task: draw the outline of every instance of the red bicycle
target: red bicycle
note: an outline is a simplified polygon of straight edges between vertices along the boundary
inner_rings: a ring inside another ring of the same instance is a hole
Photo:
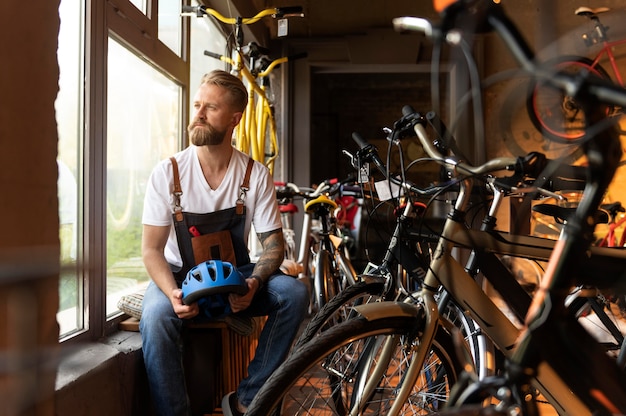
[[[562,91],[551,88],[546,83],[533,79],[530,84],[527,105],[528,114],[535,127],[543,134],[550,139],[560,143],[571,143],[585,137],[587,121],[579,102],[573,97],[566,94]],[[587,47],[600,45],[599,52],[592,58],[571,55],[558,57],[548,62],[547,68],[556,72],[564,72],[584,76],[591,75],[609,80],[613,79],[607,70],[599,64],[606,59],[610,64],[615,82],[624,87],[624,83],[615,56],[613,48],[626,43],[626,39],[618,39],[614,40],[609,37],[609,27],[600,21],[599,14],[609,12],[609,8],[604,7],[593,9],[586,7],[581,7],[574,11],[576,15],[588,18],[593,24],[593,29],[583,34],[582,39]],[[622,107],[606,106],[607,116],[614,116],[622,114]]]

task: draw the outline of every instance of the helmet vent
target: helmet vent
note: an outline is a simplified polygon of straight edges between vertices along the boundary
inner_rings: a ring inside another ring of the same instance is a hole
[[[232,269],[233,268],[225,264],[222,264],[223,268],[223,275],[225,276],[229,276],[231,272]]]
[[[198,270],[197,270],[192,273],[193,278],[197,280],[198,282],[202,282],[202,275],[200,271]]]
[[[213,281],[216,281],[217,277],[215,268],[211,267],[209,267],[208,270],[210,277]]]

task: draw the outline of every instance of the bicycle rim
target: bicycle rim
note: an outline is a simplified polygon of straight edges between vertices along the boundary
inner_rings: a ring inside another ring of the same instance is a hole
[[[495,348],[492,342],[483,334],[481,329],[475,321],[461,310],[454,302],[449,302],[445,311],[441,312],[443,318],[447,319],[453,326],[459,328],[466,342],[474,364],[476,372],[480,379],[494,374],[496,370],[495,365]]]
[[[379,380],[373,394],[365,400],[359,415],[385,415],[393,404],[399,389],[404,386],[411,389],[408,399],[401,410],[400,415],[420,415],[432,413],[442,408],[461,368],[459,363],[449,352],[454,350],[448,333],[438,331],[422,370],[414,384],[409,385],[404,378],[412,352],[419,346],[419,340],[411,336],[422,323],[420,318],[402,316],[376,319],[369,321],[362,317],[352,319],[326,331],[293,354],[270,378],[259,392],[248,409],[247,415],[266,415],[271,413],[286,415],[346,415],[354,400],[361,392],[359,382],[368,379],[378,362],[381,344],[391,337],[397,341],[389,362],[385,364],[383,377]]]
[[[315,263],[315,267],[313,283],[313,305],[316,312],[322,309],[325,304],[333,297],[333,294],[337,292],[334,287],[335,283],[334,275],[330,255],[326,250],[320,248],[319,252],[316,254]]]

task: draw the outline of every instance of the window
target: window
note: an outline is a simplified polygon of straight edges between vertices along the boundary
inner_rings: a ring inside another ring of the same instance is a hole
[[[225,37],[205,19],[180,18],[181,1],[143,0],[61,0],[59,11],[61,19],[58,54],[60,77],[56,110],[59,133],[58,155],[59,177],[58,182],[62,273],[59,286],[60,306],[57,316],[63,340],[102,337],[122,316],[116,304],[122,295],[139,289],[149,281],[141,257],[141,216],[146,181],[155,163],[181,149],[187,124],[188,90],[197,88],[199,76],[190,77],[190,63],[180,58],[191,53],[183,50],[189,29],[192,37],[199,37],[217,48],[224,49]],[[202,62],[195,62],[207,71],[207,58],[202,56]],[[148,11],[160,9],[159,16],[150,17]]]
[[[170,0],[159,0],[158,13],[158,25],[159,39],[179,56],[181,55],[182,45],[182,26],[181,7],[181,3]]]
[[[62,22],[60,29],[57,55],[60,69],[59,92],[55,103],[59,136],[57,164],[59,173],[58,180],[59,212],[60,226],[59,233],[61,248],[61,270],[59,287],[60,305],[57,317],[60,327],[61,334],[65,335],[83,329],[85,325],[83,311],[83,283],[79,271],[80,235],[83,225],[81,221],[81,202],[83,196],[81,191],[83,159],[82,154],[83,128],[83,98],[84,57],[83,53],[84,25],[84,9],[82,0],[62,0],[59,9]]]
[[[141,11],[145,14],[147,13],[147,4],[149,0],[130,0],[130,4],[131,3]]]
[[[113,39],[109,37],[108,48],[107,136],[106,238],[107,258],[107,316],[117,313],[117,301],[123,295],[134,292],[149,280],[141,259],[142,210],[146,184],[151,170],[158,161],[172,155],[179,149],[181,127],[180,118],[181,88]]]
[[[206,16],[201,18],[193,17],[189,17],[191,26],[190,55],[190,108],[192,108],[193,95],[203,75],[208,72],[214,69],[228,69],[227,64],[203,54],[205,50],[213,52],[221,52],[226,55],[230,55],[226,50],[226,46],[225,37],[216,23],[214,19],[210,19]]]

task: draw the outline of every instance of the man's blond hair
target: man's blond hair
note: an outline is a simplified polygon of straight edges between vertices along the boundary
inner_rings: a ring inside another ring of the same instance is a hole
[[[214,85],[224,88],[229,92],[230,102],[234,109],[240,112],[244,111],[248,102],[248,93],[242,81],[235,76],[223,70],[214,70],[202,76],[201,85],[205,84]]]

